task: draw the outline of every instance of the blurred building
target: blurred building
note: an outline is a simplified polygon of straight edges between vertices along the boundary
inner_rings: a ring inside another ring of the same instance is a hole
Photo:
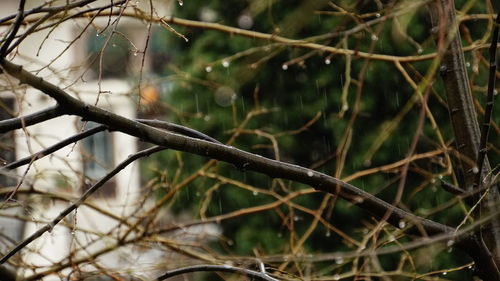
[[[88,18],[72,20],[51,28],[47,28],[30,35],[20,45],[12,60],[89,104],[94,104],[120,115],[134,119],[140,113],[148,115],[155,114],[151,109],[160,96],[159,84],[144,85],[141,99],[137,90],[138,74],[143,73],[142,82],[147,84],[149,74],[161,71],[168,58],[161,43],[150,37],[149,53],[143,62],[143,52],[149,32],[145,23],[123,17],[115,30],[114,18],[96,18],[91,25]],[[80,195],[129,155],[136,152],[138,145],[136,139],[120,133],[104,131],[96,134],[74,145],[70,145],[49,156],[17,169],[16,173],[2,177],[2,187],[11,187],[17,184],[25,171],[29,168],[21,186],[54,194],[53,198],[23,193],[15,195],[24,198],[10,208],[0,209],[0,230],[4,235],[0,250],[4,253],[23,237],[28,236],[58,215],[70,203],[62,197]],[[123,228],[119,217],[133,219],[136,212],[143,207],[144,201],[138,164],[134,162],[108,182],[90,200],[94,208],[83,206],[53,229],[29,245],[21,254],[21,263],[29,266],[20,274],[29,275],[68,261],[68,257],[76,259],[115,245],[115,238]],[[0,156],[5,163],[31,155],[64,139],[98,125],[72,116],[63,116],[20,130],[16,130],[14,134],[2,136],[3,147]],[[89,266],[89,272],[100,267],[113,271],[126,269],[133,275],[151,278],[146,269],[153,270],[165,252],[151,248],[122,247],[101,257]],[[0,95],[3,105],[0,116],[3,119],[30,114],[54,106],[54,100],[34,89],[28,87],[15,93],[3,90]],[[0,17],[17,13],[18,0],[3,0]],[[41,1],[27,1],[27,9],[39,5]],[[157,6],[157,13],[167,13],[168,9]],[[31,218],[26,224],[23,219],[7,218],[6,213],[11,217]],[[50,276],[46,280],[61,280],[62,276]],[[4,90],[12,81],[2,80]],[[64,272],[69,275],[73,269],[69,267]],[[75,253],[75,249],[85,249]],[[4,25],[2,32],[8,27]]]

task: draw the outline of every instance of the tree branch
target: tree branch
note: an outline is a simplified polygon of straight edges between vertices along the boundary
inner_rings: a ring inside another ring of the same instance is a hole
[[[215,139],[207,135],[193,129],[184,126],[169,122],[160,120],[138,119],[136,121],[158,128],[163,129],[170,131],[179,133],[183,135],[195,138],[212,142],[222,144],[222,143]]]
[[[458,169],[464,176],[461,183],[466,191],[472,193],[480,188],[474,185],[477,173],[487,175],[491,170],[488,159],[484,157],[484,169],[479,170],[476,165],[480,144],[480,132],[471,92],[470,85],[467,73],[460,35],[458,31],[458,24],[455,18],[455,12],[454,1],[444,0],[438,0],[430,7],[432,24],[436,31],[436,39],[438,51],[444,54],[440,71],[443,81],[457,149],[460,154],[460,164]],[[500,263],[500,221],[493,220],[475,233],[469,242],[460,243],[460,247],[464,249],[474,258],[478,271],[478,275],[485,280],[500,280],[500,273],[498,267]],[[480,207],[476,213],[481,217],[481,212],[491,213],[495,211],[495,204],[500,196],[497,188],[491,188],[484,191],[488,193],[480,203]],[[481,194],[477,193],[473,198],[473,204],[477,203]]]
[[[48,231],[51,231],[55,225],[56,225],[69,214],[74,210],[78,208],[85,200],[98,190],[101,186],[131,163],[142,157],[150,156],[153,153],[166,149],[165,147],[154,146],[156,147],[149,148],[134,154],[130,156],[125,160],[115,167],[112,171],[107,174],[85,192],[77,201],[61,212],[58,216],[41,228],[17,245],[10,251],[4,256],[0,260],[0,264],[4,263],[11,257],[32,242]]]
[[[30,126],[36,124],[64,115],[62,108],[58,105],[30,114],[26,116],[8,119],[0,121],[0,133],[5,133],[17,129]]]
[[[70,144],[87,137],[107,129],[107,126],[101,125],[70,137],[59,142],[49,147],[31,155],[8,164],[0,168],[1,169],[7,169],[11,170],[24,165],[31,163],[48,155]]]
[[[11,26],[12,27],[10,33],[8,33],[3,41],[3,43],[0,48],[0,58],[4,58],[9,52],[9,46],[16,35],[22,23],[24,16],[24,10],[25,0],[20,0],[19,3],[18,13],[14,22]]]
[[[388,218],[388,222],[397,227],[404,221],[408,225],[412,224],[421,227],[430,235],[453,231],[450,227],[430,220],[419,217],[411,213],[396,207],[350,184],[333,177],[299,166],[270,159],[231,147],[220,144],[159,130],[147,125],[123,117],[94,106],[86,104],[74,98],[56,86],[26,71],[20,66],[4,60],[0,62],[8,73],[19,80],[43,92],[57,100],[63,107],[66,113],[80,116],[85,120],[97,122],[108,126],[110,130],[116,130],[137,137],[142,140],[158,145],[215,159],[230,163],[242,170],[254,171],[265,174],[273,178],[283,178],[309,185],[319,190],[339,196],[368,211],[380,218],[389,210],[393,210]],[[410,232],[417,235],[424,235],[414,228]]]
[[[197,272],[204,271],[229,272],[234,273],[238,273],[243,275],[247,275],[251,277],[259,280],[270,281],[277,281],[279,280],[270,276],[264,272],[260,272],[243,268],[227,265],[195,265],[193,266],[189,266],[169,271],[160,276],[155,280],[159,280],[158,281],[167,279],[181,274]]]

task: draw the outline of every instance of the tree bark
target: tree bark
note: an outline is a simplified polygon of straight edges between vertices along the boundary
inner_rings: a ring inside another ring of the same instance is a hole
[[[483,193],[488,192],[479,204],[478,211],[474,213],[476,221],[483,215],[494,213],[499,201],[498,189],[474,184],[477,173],[481,173],[483,178],[491,172],[491,168],[487,158],[485,158],[482,171],[478,171],[477,162],[480,140],[480,131],[464,59],[463,50],[457,22],[455,18],[455,12],[454,1],[446,0],[435,0],[430,7],[433,30],[436,41],[438,54],[442,55],[442,61],[440,72],[444,85],[448,106],[450,118],[454,132],[456,149],[459,153],[458,162],[455,168],[456,173],[461,176],[459,183],[465,191],[476,193],[469,202],[473,205],[477,203]],[[477,274],[485,280],[500,280],[500,274],[498,268],[500,264],[500,223],[497,215],[493,220],[480,227],[477,233],[469,240],[464,240],[459,246],[471,255],[475,261]]]

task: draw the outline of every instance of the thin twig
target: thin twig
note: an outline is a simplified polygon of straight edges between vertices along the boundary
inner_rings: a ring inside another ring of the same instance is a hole
[[[8,164],[0,168],[1,169],[8,169],[10,170],[33,162],[46,156],[51,154],[56,151],[70,144],[102,131],[106,130],[107,127],[103,125],[98,126],[78,134],[74,135],[59,142],[49,147],[31,155]]]
[[[2,46],[0,48],[0,58],[4,57],[9,53],[8,48],[12,41],[15,37],[22,23],[24,16],[24,10],[25,0],[21,0],[19,3],[18,13],[14,22],[12,26],[11,32],[8,34],[3,42]]]
[[[483,172],[483,168],[487,152],[487,145],[493,109],[494,101],[495,84],[496,80],[497,58],[497,46],[499,34],[500,16],[500,11],[497,15],[493,32],[491,45],[489,49],[489,65],[489,76],[487,94],[487,98],[484,115],[484,120],[482,124],[481,131],[481,135],[477,159],[476,165],[477,167],[477,171],[474,183],[475,187],[479,187],[481,185]],[[489,173],[488,170],[484,172]]]
[[[222,144],[219,141],[205,134],[190,128],[177,124],[161,120],[139,119],[135,119],[139,122],[149,125],[153,127],[159,128],[178,133],[188,136],[212,142]]]

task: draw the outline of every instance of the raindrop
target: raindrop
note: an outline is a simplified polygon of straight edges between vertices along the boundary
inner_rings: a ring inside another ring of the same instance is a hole
[[[96,37],[99,37],[99,30],[96,34]]]
[[[287,70],[288,69],[288,65],[287,64],[283,64],[282,67],[283,70]]]
[[[450,240],[448,241],[447,242],[447,246],[449,247],[453,246],[454,242],[454,240]]]
[[[333,280],[340,280],[340,275],[336,274],[333,276]]]
[[[380,18],[381,16],[381,14],[380,13],[376,13],[375,16],[376,18]]]
[[[328,65],[332,62],[331,61],[329,58],[326,58],[324,61],[325,64]]]
[[[389,235],[388,240],[390,242],[394,242],[396,240],[394,236],[393,235]]]
[[[446,271],[441,274],[443,275],[447,275],[447,272]]]
[[[438,177],[440,180],[443,179],[443,175],[439,175]]]
[[[300,219],[300,217],[298,216],[294,216],[293,220],[295,221],[299,221]]]
[[[218,17],[218,16],[217,12],[212,9],[208,7],[204,7],[200,10],[199,14],[199,18],[203,21],[206,22],[213,22],[217,21]]]
[[[257,196],[258,194],[258,192],[257,191],[253,191],[252,195],[253,193],[253,196]]]
[[[350,107],[346,104],[345,103],[342,107],[343,112],[344,111],[347,111],[349,108]]]
[[[472,170],[473,173],[476,174],[480,171],[479,170],[478,167],[473,167]]]
[[[345,261],[344,260],[342,257],[339,257],[335,258],[336,265],[337,264],[341,264]]]
[[[466,62],[466,67],[470,67],[471,66],[470,62]]]
[[[423,49],[422,48],[418,48],[417,51],[418,54],[422,54],[423,53]]]
[[[493,92],[493,93],[495,96],[498,95],[498,91],[495,89]]]
[[[114,43],[113,42],[112,47],[116,47],[116,44]]]
[[[205,69],[206,72],[208,73],[212,71],[212,67],[210,66],[206,66]]]
[[[399,228],[404,228],[406,226],[406,222],[404,220],[400,220],[398,224]]]
[[[311,171],[308,171],[307,174],[308,177],[311,177],[315,174]]]
[[[330,237],[331,235],[331,234],[330,230],[327,230],[325,234],[326,237]]]
[[[472,269],[472,265],[470,265],[466,268],[471,269]]]
[[[230,63],[229,61],[225,60],[222,61],[222,66],[226,68],[229,67]]]
[[[229,87],[225,86],[220,86],[216,91],[214,97],[217,104],[224,107],[232,105],[237,98],[237,96],[233,89]]]
[[[254,22],[252,17],[246,14],[243,14],[239,16],[237,20],[238,24],[239,27],[245,29],[250,29],[253,25]]]
[[[72,237],[73,236],[75,235],[75,231],[73,229],[71,232]]]
[[[183,6],[183,0],[178,0],[178,2],[179,6]]]
[[[378,36],[374,34],[371,35],[371,40],[373,41],[377,41],[378,40]]]

